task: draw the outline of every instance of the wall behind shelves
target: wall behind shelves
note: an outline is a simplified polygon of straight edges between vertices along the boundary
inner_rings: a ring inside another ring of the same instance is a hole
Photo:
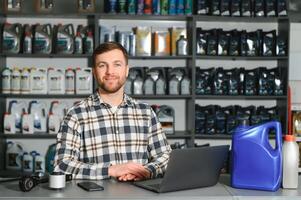
[[[292,104],[298,105],[300,109],[298,110],[301,110],[301,89],[300,91],[301,85],[301,64],[300,66],[301,60],[301,36],[300,38],[301,32],[301,23],[291,23],[290,40],[290,56],[289,61],[290,65],[289,74],[289,83],[291,87],[292,100]]]

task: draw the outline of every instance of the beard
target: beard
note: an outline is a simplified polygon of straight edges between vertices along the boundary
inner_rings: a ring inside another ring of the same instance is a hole
[[[99,87],[104,91],[107,93],[114,93],[120,90],[123,86],[125,84],[126,78],[120,78],[119,76],[115,76],[112,78],[116,78],[112,81],[115,83],[111,83],[110,84],[111,80],[108,80],[104,79],[104,81],[99,81]]]

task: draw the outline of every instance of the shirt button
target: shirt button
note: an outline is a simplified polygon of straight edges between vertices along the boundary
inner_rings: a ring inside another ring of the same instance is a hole
[[[116,134],[120,133],[118,132],[120,131],[116,130]]]

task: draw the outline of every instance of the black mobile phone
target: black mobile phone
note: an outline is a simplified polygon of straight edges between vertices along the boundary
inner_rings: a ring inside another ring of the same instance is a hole
[[[81,182],[76,184],[78,185],[78,186],[87,191],[101,191],[105,189],[100,185],[97,184],[93,182]]]

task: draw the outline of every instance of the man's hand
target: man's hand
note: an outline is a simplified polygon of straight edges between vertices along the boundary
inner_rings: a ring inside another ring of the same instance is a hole
[[[136,163],[130,162],[128,163],[110,166],[109,169],[109,176],[117,178],[122,181],[137,180],[145,179],[150,177],[150,173],[143,165]]]

